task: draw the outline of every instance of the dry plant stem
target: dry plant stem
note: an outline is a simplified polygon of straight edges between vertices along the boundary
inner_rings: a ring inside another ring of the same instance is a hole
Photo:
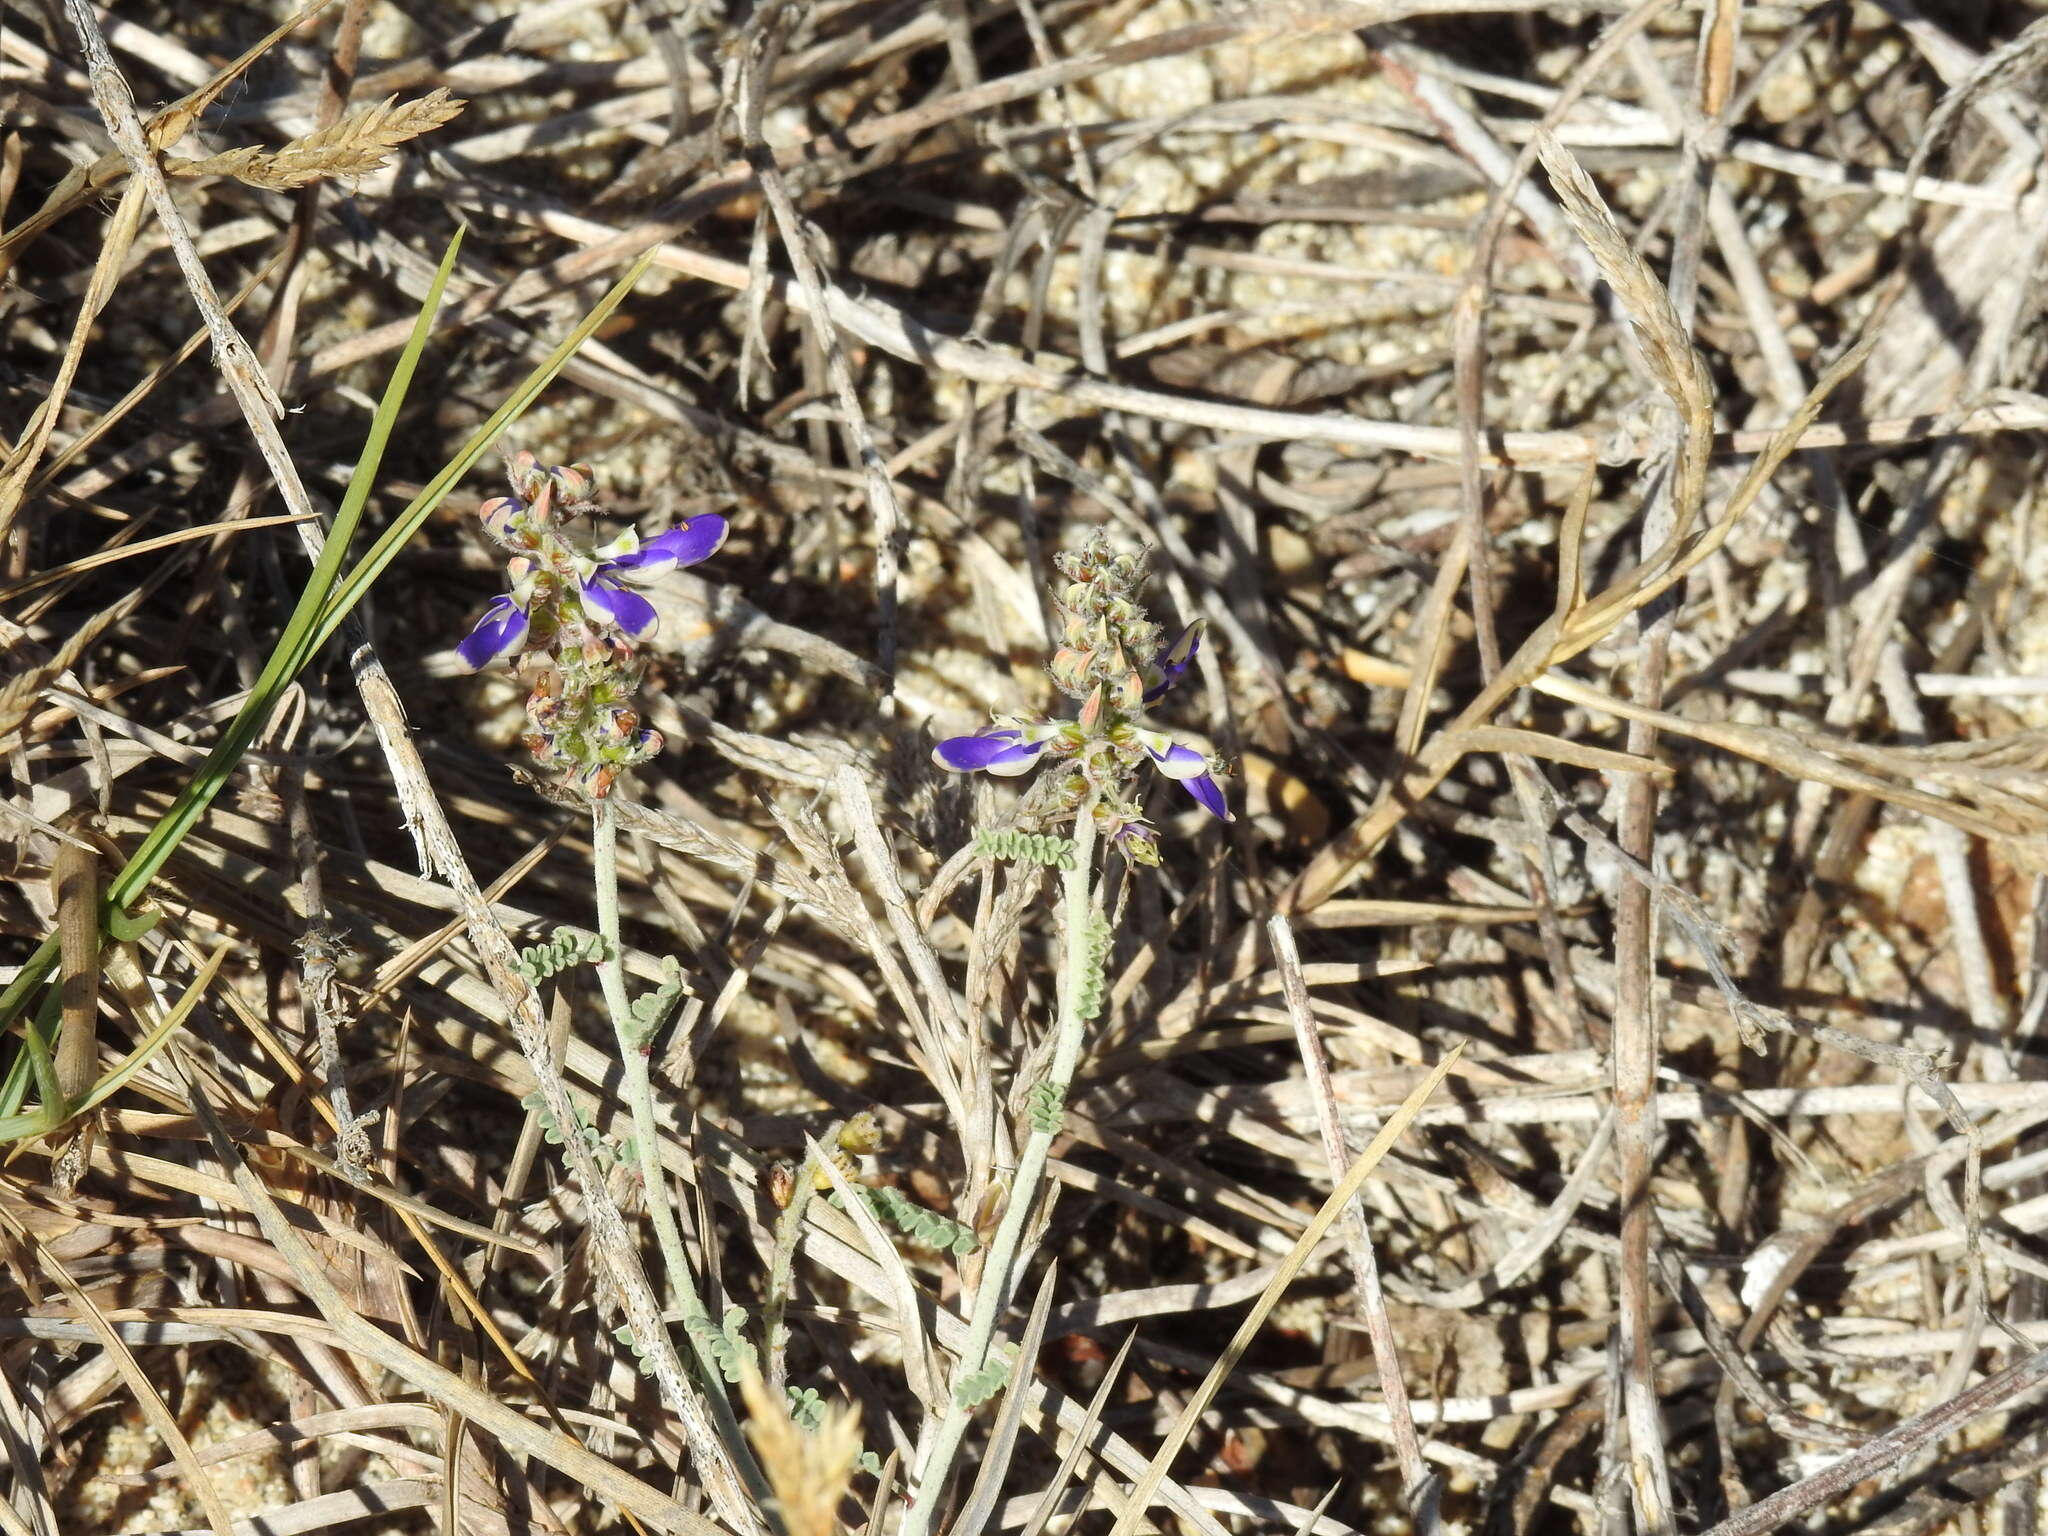
[[[1931,1445],[1981,1415],[2006,1406],[2048,1384],[2048,1350],[2044,1350],[1925,1412],[1903,1422],[1819,1472],[1754,1503],[1706,1532],[1704,1536],[1764,1536],[1841,1497],[1863,1480],[1895,1468],[1915,1452]]]
[[[1439,1487],[1424,1464],[1401,1371],[1398,1344],[1387,1310],[1362,1200],[1354,1198],[1345,1216],[1346,1242],[1356,1288],[1356,1304],[1365,1317],[1377,1372],[1417,1536],[1427,1536],[1438,1528],[1437,1492]],[[1319,1032],[1292,929],[1283,914],[1271,917],[1268,928],[1276,965],[1281,974],[1287,1008],[1302,1054],[1306,1077],[1317,1106],[1320,1129],[1333,1180],[1341,1179],[1351,1162],[1332,1085],[1328,1059]]]
[[[1629,879],[1617,895],[1615,937],[1617,980],[1612,1043],[1612,1068],[1622,1204],[1618,1334],[1631,1476],[1640,1524],[1651,1534],[1675,1529],[1669,1468],[1650,1349],[1655,1320],[1650,1287],[1654,1215],[1649,1188],[1657,1136],[1655,1102],[1659,1022],[1656,1008],[1654,907],[1648,886]],[[1695,524],[1704,500],[1705,452],[1712,426],[1710,387],[1678,306],[1640,261],[1582,169],[1551,141],[1538,148],[1577,233],[1588,244],[1633,323],[1649,372],[1669,398],[1673,414],[1662,434],[1671,454],[1651,494],[1641,539],[1643,565]],[[1648,709],[1660,708],[1677,602],[1655,598],[1639,606],[1634,701]],[[1658,790],[1653,776],[1632,772],[1620,784],[1619,846],[1638,865],[1651,863]],[[1632,720],[1625,749],[1647,759],[1656,751],[1655,727]],[[1673,234],[1678,243],[1698,236],[1697,221]]]
[[[1652,1531],[1672,1530],[1668,1473],[1650,1349],[1655,1322],[1650,1273],[1654,1218],[1649,1189],[1658,1129],[1655,1100],[1659,1024],[1654,991],[1654,920],[1651,893],[1645,883],[1625,879],[1617,900],[1616,931],[1617,998],[1612,1047],[1617,1146],[1621,1173],[1620,1346],[1623,1353],[1625,1415],[1628,1422],[1632,1478],[1644,1524]],[[1636,774],[1625,780],[1618,841],[1623,849],[1643,864],[1649,862],[1656,818],[1656,786],[1650,775]],[[1638,702],[1654,708],[1660,702],[1673,608],[1645,627],[1636,692]],[[1647,756],[1655,751],[1655,728],[1631,721],[1627,750]],[[1655,540],[1646,528],[1646,547]]]
[[[815,333],[843,419],[841,425],[859,462],[871,511],[875,518],[876,560],[875,576],[879,607],[877,660],[885,677],[894,680],[900,559],[904,524],[893,484],[868,424],[845,351],[833,331],[824,287],[806,246],[807,228],[791,201],[782,177],[764,151],[761,157],[760,183],[810,308]]]
[[[592,810],[594,895],[604,953],[596,968],[617,1041],[625,1097],[633,1119],[635,1151],[646,1203],[662,1257],[669,1293],[687,1323],[709,1318],[692,1274],[660,1157],[662,1128],[653,1097],[650,1066],[653,1028],[643,1040],[633,1024],[623,961],[617,857],[617,820],[611,798],[595,800]],[[726,1396],[721,1368],[699,1331],[685,1327],[700,1369],[705,1401],[729,1454],[759,1500],[769,1493]]]
[[[113,141],[141,185],[168,238],[186,282],[212,333],[219,369],[246,416],[275,420],[284,409],[248,344],[224,314],[149,144],[129,87],[114,62],[90,6],[82,0],[65,0],[65,9],[80,37],[88,63],[94,98]],[[258,436],[258,445],[275,474],[282,480],[288,473],[281,465],[283,445],[274,433]]]
[[[984,1264],[966,1339],[958,1355],[952,1379],[956,1386],[923,1457],[899,1536],[928,1536],[950,1472],[974,1410],[961,1404],[956,1384],[986,1364],[994,1331],[1034,1245],[1024,1240],[1056,1134],[1035,1124],[1022,1150],[1007,1207]],[[1065,924],[1059,1015],[1045,1086],[1064,1104],[1080,1063],[1085,1022],[1079,1015],[1079,1001],[1089,963],[1088,934],[1094,899],[1092,880],[1096,838],[1092,797],[1077,813],[1073,863],[1062,876]],[[1019,1371],[1029,1370],[1028,1362],[1019,1362]]]
[[[351,1352],[387,1370],[435,1402],[454,1409],[516,1453],[533,1457],[587,1487],[596,1497],[663,1530],[694,1536],[728,1536],[719,1525],[691,1512],[564,1435],[550,1431],[438,1363],[420,1355],[359,1315],[327,1277],[327,1266],[284,1215],[267,1188],[248,1167],[205,1094],[181,1041],[174,1040],[169,1048],[217,1161],[228,1171],[264,1235],[291,1268],[294,1281]]]
[[[2007,1015],[1983,929],[1966,833],[1948,823],[1929,817],[1925,826],[1939,875],[1972,1023],[1992,1039],[2002,1038],[2007,1030]],[[1927,723],[1897,640],[1886,644],[1877,673],[1878,686],[1903,735],[1916,746],[1930,740]],[[1996,1071],[2003,1058],[1996,1050],[1982,1054],[1986,1071]],[[1919,787],[1938,794],[1940,790],[1924,784]]]

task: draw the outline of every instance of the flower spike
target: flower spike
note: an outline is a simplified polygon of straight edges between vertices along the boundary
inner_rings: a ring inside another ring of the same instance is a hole
[[[716,553],[728,534],[727,519],[707,514],[644,539],[630,529],[596,550],[567,531],[576,518],[598,511],[596,471],[586,463],[551,464],[523,449],[507,459],[511,494],[489,498],[477,509],[486,534],[509,552],[510,591],[495,598],[456,649],[461,664],[471,672],[516,655],[528,692],[524,741],[538,763],[600,799],[610,793],[619,775],[661,751],[662,735],[644,727],[630,699],[642,673],[634,647],[657,629],[658,610],[634,588]]]
[[[1141,805],[1129,796],[1133,779],[1147,762],[1183,786],[1197,803],[1220,820],[1232,819],[1216,766],[1205,754],[1141,723],[1137,713],[1183,678],[1199,650],[1203,622],[1196,620],[1167,642],[1136,598],[1145,573],[1142,555],[1115,553],[1100,534],[1082,549],[1059,556],[1057,566],[1067,581],[1055,598],[1064,615],[1061,642],[1049,668],[1054,682],[1080,706],[1073,720],[1010,719],[977,734],[947,738],[934,747],[934,761],[949,771],[1021,776],[1049,759],[1061,762],[1055,803],[1074,813],[1088,806],[1105,836],[1134,864],[1158,862],[1157,835],[1143,822]]]

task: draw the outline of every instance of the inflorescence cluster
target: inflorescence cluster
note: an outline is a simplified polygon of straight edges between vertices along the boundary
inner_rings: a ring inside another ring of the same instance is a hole
[[[642,726],[632,699],[642,671],[635,647],[656,629],[656,609],[632,587],[707,558],[723,545],[729,525],[718,515],[701,515],[646,540],[630,530],[593,549],[570,537],[568,527],[595,508],[596,475],[589,464],[547,465],[523,450],[509,460],[510,495],[488,499],[477,509],[485,531],[509,552],[510,590],[494,599],[456,651],[471,671],[512,656],[528,685],[526,745],[540,764],[603,798],[619,774],[661,750],[660,734]],[[1058,815],[1083,815],[1133,863],[1157,864],[1157,839],[1133,793],[1147,762],[1184,786],[1197,802],[1222,820],[1231,816],[1210,758],[1143,722],[1142,714],[1188,672],[1200,644],[1201,621],[1191,623],[1169,642],[1138,600],[1147,567],[1143,554],[1116,552],[1099,532],[1082,549],[1058,556],[1063,637],[1049,668],[1054,683],[1079,705],[1075,718],[1008,717],[986,731],[939,741],[933,757],[944,769],[1018,776],[1049,760],[1063,765],[1049,789]]]
[[[540,765],[580,784],[594,798],[604,798],[620,773],[654,756],[663,745],[659,733],[642,727],[632,699],[642,671],[634,646],[655,632],[656,609],[632,588],[715,554],[729,532],[725,518],[702,514],[647,540],[630,529],[602,546],[586,549],[568,535],[572,522],[595,508],[596,475],[589,464],[545,465],[523,450],[508,465],[512,494],[486,500],[477,511],[486,532],[509,552],[510,591],[495,598],[456,651],[470,671],[516,655],[519,674],[529,685],[523,741]]]
[[[1137,599],[1147,573],[1143,554],[1115,552],[1100,532],[1080,550],[1059,555],[1055,563],[1066,580],[1055,599],[1064,618],[1062,642],[1049,668],[1054,683],[1080,706],[1073,720],[1008,716],[985,732],[941,740],[933,752],[938,765],[951,771],[1022,775],[1048,759],[1064,765],[1053,787],[1054,803],[1066,814],[1091,814],[1098,830],[1134,863],[1158,863],[1157,837],[1133,796],[1139,769],[1148,763],[1183,786],[1199,804],[1221,819],[1231,819],[1214,763],[1202,753],[1141,722],[1141,711],[1164,696],[1187,672],[1199,648],[1202,625],[1197,619],[1168,642]]]

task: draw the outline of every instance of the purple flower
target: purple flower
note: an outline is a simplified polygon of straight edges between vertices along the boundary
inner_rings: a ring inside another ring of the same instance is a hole
[[[1162,773],[1182,784],[1195,800],[1219,819],[1227,821],[1232,819],[1224,794],[1209,769],[1208,758],[1194,749],[1175,741],[1164,732],[1142,731],[1136,733],[1136,738]]]
[[[1062,756],[1080,747],[1079,730],[1054,721],[996,727],[984,732],[940,740],[932,754],[937,765],[953,772],[986,772],[1004,776],[1022,775],[1038,764],[1046,747],[1057,742]],[[1159,731],[1130,730],[1126,739],[1142,750],[1160,772],[1182,784],[1200,805],[1223,821],[1232,819],[1225,797],[1203,754]]]
[[[1157,701],[1179,682],[1191,665],[1199,650],[1204,620],[1197,619],[1185,627],[1179,635],[1157,655],[1152,669],[1156,676],[1150,681],[1143,694],[1143,702],[1149,704]]]
[[[654,606],[627,585],[654,581],[674,570],[700,562],[718,550],[730,530],[726,518],[707,513],[644,541],[631,529],[587,556],[561,550],[560,563],[573,566],[575,589],[586,611],[597,621],[635,640],[647,638],[658,625]],[[528,610],[545,579],[538,571],[544,550],[532,557],[520,556],[513,560],[514,591],[495,597],[468,637],[456,647],[467,669],[475,671],[521,650],[530,629]],[[528,525],[520,521],[532,508],[512,498],[496,498],[484,505],[485,524],[495,537],[513,547],[539,549],[540,538],[528,536]],[[543,483],[532,507],[544,507],[551,490]],[[561,474],[579,469],[570,465]]]
[[[585,570],[579,561],[579,580],[583,604],[604,622],[636,640],[651,635],[657,624],[657,613],[650,603],[623,583],[653,581],[673,570],[700,562],[718,550],[730,530],[726,518],[707,513],[643,542],[632,530],[594,552],[594,562]]]
[[[933,756],[939,766],[955,772],[985,771],[1002,776],[1015,776],[1026,772],[1038,762],[1040,753],[1057,728],[1034,728],[1029,736],[1024,729],[1005,727],[978,734],[948,738],[935,745]]]
[[[468,671],[479,671],[493,662],[518,650],[525,639],[529,626],[529,618],[517,598],[508,593],[494,598],[470,634],[455,647],[459,657]]]

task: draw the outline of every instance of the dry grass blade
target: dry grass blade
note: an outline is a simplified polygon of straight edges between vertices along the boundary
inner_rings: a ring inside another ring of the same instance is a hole
[[[1353,1272],[1356,1306],[1364,1315],[1405,1489],[1416,1506],[1416,1528],[1420,1534],[1435,1528],[1435,1504],[1418,1443],[1401,1370],[1397,1339],[1385,1305],[1376,1258],[1363,1206],[1354,1200],[1345,1213],[1346,1242]],[[1315,1101],[1321,1133],[1333,1180],[1350,1159],[1332,1085],[1327,1053],[1320,1035],[1294,936],[1285,917],[1277,914],[1268,921],[1269,942],[1282,977],[1289,1019],[1301,1050],[1307,1082]]]
[[[1539,156],[1556,189],[1567,219],[1587,247],[1631,322],[1652,376],[1669,397],[1681,423],[1674,502],[1680,515],[1669,537],[1675,543],[1687,534],[1704,497],[1707,460],[1713,431],[1712,381],[1671,298],[1622,230],[1581,165],[1548,133],[1538,138]]]
[[[1102,1414],[1112,1392],[1123,1379],[1123,1372],[1138,1334],[1134,1328],[1128,1333],[1110,1361],[1087,1407],[1082,1421],[1073,1433],[1055,1474],[1022,1527],[1021,1536],[1040,1536],[1054,1516],[1081,1459],[1093,1439]]]
[[[65,1296],[77,1316],[88,1324],[107,1352],[139,1408],[184,1471],[188,1488],[198,1499],[214,1536],[235,1536],[234,1521],[212,1479],[197,1458],[183,1429],[126,1343],[59,1260],[49,1253],[40,1238],[3,1209],[0,1218],[18,1245],[33,1254],[39,1266]]]
[[[1187,1439],[1293,1279],[1332,1225],[1343,1215],[1375,1169],[1462,1055],[1462,1044],[1445,1056],[1405,1099],[1334,1189],[1286,1256],[1219,1358],[1168,1428],[1164,1440],[1134,1488],[1128,1505],[1112,1529],[1111,1536],[1130,1536],[1144,1520],[1163,1480]]]
[[[437,1403],[482,1426],[512,1450],[537,1458],[586,1486],[598,1498],[661,1529],[693,1536],[721,1536],[721,1528],[630,1476],[567,1437],[536,1426],[522,1414],[443,1367],[405,1347],[359,1315],[326,1277],[322,1264],[242,1158],[199,1083],[182,1046],[174,1043],[172,1051],[216,1159],[226,1168],[267,1239],[289,1265],[296,1283],[351,1351],[392,1372]]]
[[[881,1297],[893,1311],[906,1362],[906,1382],[915,1398],[927,1407],[943,1400],[943,1389],[935,1364],[920,1295],[904,1259],[850,1180],[813,1140],[806,1145],[807,1163],[826,1178],[867,1245],[872,1258],[889,1284]]]
[[[0,537],[4,537],[17,517],[29,482],[34,475],[62,412],[97,317],[113,293],[130,246],[139,226],[145,198],[140,183],[127,189],[116,208],[102,249],[53,384],[18,440],[0,464]]]

